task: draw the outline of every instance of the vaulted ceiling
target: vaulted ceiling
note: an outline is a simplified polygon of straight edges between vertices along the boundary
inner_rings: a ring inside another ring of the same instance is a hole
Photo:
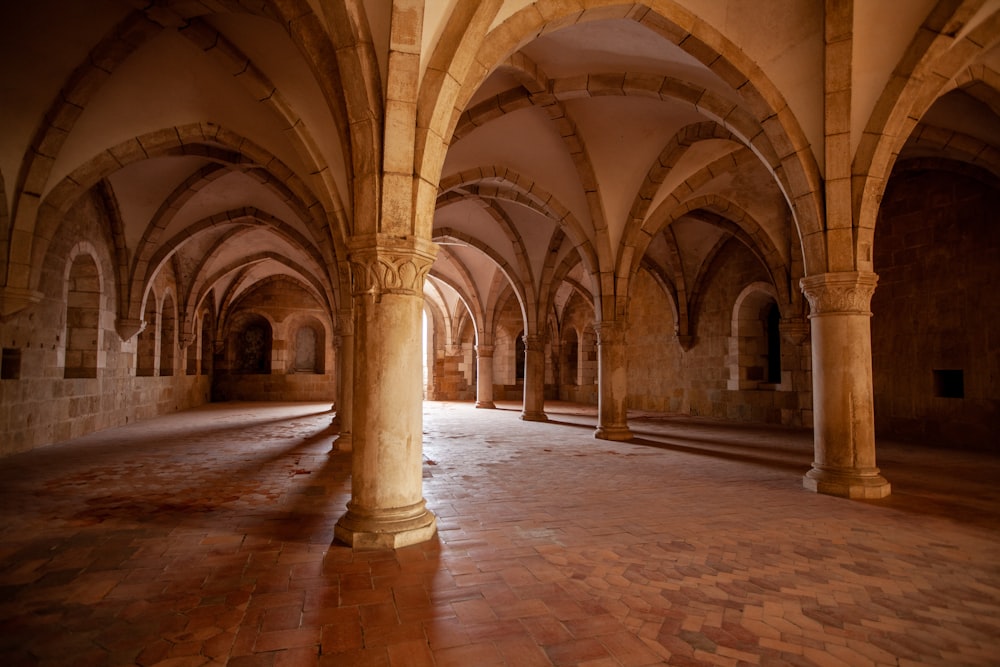
[[[768,270],[785,304],[800,304],[796,280],[804,273],[802,235],[793,193],[800,177],[784,168],[788,140],[806,147],[817,178],[825,174],[824,3],[809,0],[669,2],[624,7],[597,2],[586,12],[564,10],[555,2],[497,1],[488,30],[464,34],[452,18],[461,0],[426,3],[422,19],[420,66],[423,72],[454,45],[479,40],[471,55],[481,62],[459,86],[437,197],[432,236],[442,245],[432,273],[479,316],[480,335],[490,335],[481,310],[502,291],[515,293],[528,326],[537,326],[572,290],[588,292],[598,313],[610,318],[627,308],[627,279],[641,266],[659,275],[675,300],[683,302],[724,243],[743,242]],[[19,229],[49,239],[66,210],[85,192],[97,192],[104,202],[121,274],[118,296],[121,317],[141,317],[143,299],[158,272],[168,263],[190,297],[189,310],[209,299],[219,304],[273,275],[287,275],[316,295],[335,317],[339,304],[346,241],[354,229],[360,165],[382,163],[377,147],[367,147],[351,132],[366,115],[381,122],[383,100],[362,100],[357,78],[372,77],[387,96],[393,7],[388,0],[337,2],[200,1],[157,2],[38,0],[5,4],[0,25],[0,150],[6,254],[16,252]],[[962,35],[992,34],[1000,2],[855,3],[850,138],[856,150],[885,100],[887,86],[938,13]],[[1000,175],[999,56],[994,36],[921,118],[913,120],[899,159],[948,158]],[[746,82],[783,102],[780,133],[761,111]],[[342,49],[371,53],[377,72],[342,71]],[[696,32],[678,38],[678,24],[667,16],[690,15]],[[38,209],[35,228],[21,221]],[[397,30],[407,14],[397,7]]]

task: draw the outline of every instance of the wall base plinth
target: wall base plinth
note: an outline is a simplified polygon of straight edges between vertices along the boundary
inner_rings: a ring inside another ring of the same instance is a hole
[[[879,474],[879,468],[864,469],[819,467],[815,466],[803,477],[803,487],[813,492],[855,499],[881,499],[891,494],[891,484]]]
[[[424,506],[424,500],[410,507],[385,510],[363,511],[350,505],[347,512],[338,522],[335,527],[335,540],[358,550],[394,549],[421,543],[432,539],[436,533],[436,516]]]
[[[630,440],[634,437],[633,434],[627,426],[600,426],[595,430],[594,437],[598,439],[613,441],[625,441]]]

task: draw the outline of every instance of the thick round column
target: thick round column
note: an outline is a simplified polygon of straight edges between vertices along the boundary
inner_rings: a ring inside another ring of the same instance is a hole
[[[874,420],[870,322],[870,302],[878,277],[872,273],[843,272],[814,275],[802,279],[801,286],[811,308],[814,445],[814,466],[804,477],[804,487],[816,492],[853,498],[882,498],[890,493],[891,486],[879,473],[875,460]]]
[[[355,321],[354,408],[352,474],[352,496],[346,513],[335,527],[335,537],[357,549],[395,548],[426,541],[436,533],[436,518],[426,507],[422,492],[422,336],[423,282],[435,255],[436,245],[420,239],[375,235],[352,239],[349,256],[354,288]]]
[[[491,409],[496,407],[494,402],[493,387],[493,364],[494,346],[488,345],[477,345],[475,349],[477,356],[477,396],[475,404],[476,408],[486,408]]]
[[[525,345],[525,361],[523,409],[520,419],[530,421],[547,421],[547,416],[544,412],[544,374],[545,370],[544,353],[544,339],[538,335],[526,335],[523,338]]]
[[[625,341],[625,323],[620,321],[609,321],[595,324],[594,329],[597,336],[598,350],[598,425],[594,434],[596,438],[617,441],[624,441],[634,437],[627,425],[627,355]]]
[[[341,313],[340,319],[341,323],[340,344],[338,348],[338,381],[339,385],[337,411],[337,418],[340,431],[338,438],[334,442],[334,447],[339,451],[351,451],[353,447],[353,438],[354,374],[355,357],[354,344],[354,320],[350,312]]]

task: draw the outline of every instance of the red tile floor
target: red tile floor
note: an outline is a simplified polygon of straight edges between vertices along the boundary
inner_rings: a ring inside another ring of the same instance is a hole
[[[349,497],[350,454],[331,452],[330,405],[224,403],[120,428],[0,460],[0,665],[364,665],[481,667],[491,665],[998,665],[1000,657],[1000,457],[880,442],[879,461],[895,493],[882,501],[852,501],[808,493],[800,484],[812,458],[808,432],[634,413],[635,442],[614,443],[593,439],[594,408],[561,403],[546,404],[552,423],[520,422],[514,403],[489,412],[465,403],[425,403],[424,496],[440,520],[437,540],[392,552],[358,552],[331,543],[333,528]]]

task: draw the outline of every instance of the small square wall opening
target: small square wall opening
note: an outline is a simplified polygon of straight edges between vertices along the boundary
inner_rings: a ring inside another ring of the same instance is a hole
[[[14,348],[2,348],[2,358],[0,358],[0,379],[19,379],[21,368],[21,350]]]
[[[936,397],[949,398],[964,398],[964,372],[960,369],[947,369],[945,370],[933,370],[934,388],[934,394]]]

